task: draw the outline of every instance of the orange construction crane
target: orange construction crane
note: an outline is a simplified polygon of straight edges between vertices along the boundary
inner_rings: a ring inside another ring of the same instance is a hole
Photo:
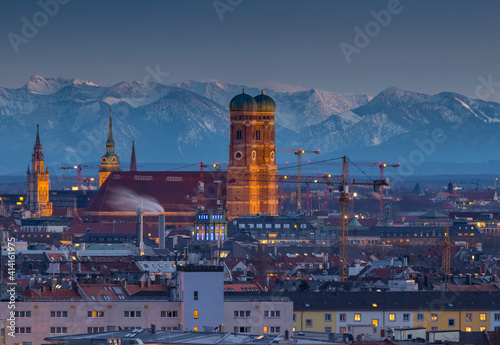
[[[369,181],[358,181],[355,179],[349,180],[349,164],[346,156],[344,156],[343,161],[341,179],[339,186],[340,195],[339,200],[340,207],[339,214],[340,219],[339,236],[339,252],[340,260],[339,275],[342,282],[347,281],[348,277],[348,229],[349,207],[349,185],[364,185],[373,186],[378,191],[379,187],[391,185],[384,179]]]
[[[390,185],[386,179],[364,181],[353,179],[351,180],[349,176],[349,164],[353,164],[344,155],[342,166],[342,171],[341,175],[333,175],[327,174],[319,176],[291,176],[287,175],[283,176],[279,176],[279,180],[285,182],[283,181],[295,182],[295,178],[298,181],[303,178],[306,182],[324,183],[331,188],[335,185],[339,185],[338,189],[340,193],[339,200],[339,253],[340,258],[339,275],[342,282],[347,281],[348,277],[348,234],[349,212],[349,187],[352,185],[358,185],[373,186],[378,193],[380,186],[388,186]]]
[[[301,213],[301,181],[302,183],[301,174],[301,155],[305,153],[310,153],[319,154],[321,150],[311,151],[300,149],[277,149],[277,152],[282,152],[293,153],[298,156],[297,157],[297,213]]]
[[[389,164],[381,162],[376,163],[370,162],[350,162],[350,164],[356,166],[356,167],[363,166],[372,166],[370,167],[378,166],[380,171],[380,180],[384,180],[384,172],[385,168],[389,167],[396,168],[400,166],[400,162],[396,164]],[[380,186],[379,195],[379,209],[382,216],[384,212],[383,191],[383,185]],[[340,165],[340,163],[319,163],[317,164],[324,165]]]

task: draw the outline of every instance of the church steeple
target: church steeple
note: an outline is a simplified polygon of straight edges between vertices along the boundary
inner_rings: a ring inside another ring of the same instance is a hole
[[[32,160],[33,161],[43,161],[44,159],[43,151],[42,150],[42,146],[40,142],[39,133],[39,126],[37,123],[37,128],[36,139],[33,151]]]
[[[44,156],[40,140],[39,129],[39,125],[37,125],[37,130],[35,143],[32,155],[32,163],[31,172],[28,163],[27,174],[27,187],[26,204],[29,211],[31,211],[33,217],[44,217],[52,215],[52,203],[49,202],[49,190],[50,184],[48,168],[46,165],[44,168]]]
[[[118,155],[115,154],[115,143],[113,139],[112,130],[112,116],[110,108],[109,119],[108,138],[106,142],[106,153],[102,156],[101,161],[101,165],[99,170],[100,182],[99,186],[101,186],[109,175],[110,175],[112,171],[120,171],[120,161]]]
[[[130,169],[130,171],[137,171],[136,155],[135,150],[135,140],[133,140],[131,156]]]
[[[106,143],[106,152],[109,153],[114,153],[115,141],[114,143],[112,132],[112,115],[111,110],[110,108],[109,119],[108,138],[108,139]]]

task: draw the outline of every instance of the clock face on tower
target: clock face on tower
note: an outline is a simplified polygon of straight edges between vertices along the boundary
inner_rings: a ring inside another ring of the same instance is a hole
[[[234,158],[237,160],[241,160],[242,158],[242,152],[240,151],[236,151],[234,154]]]
[[[274,161],[275,157],[275,152],[273,151],[271,151],[270,156],[271,161]]]
[[[256,158],[256,152],[257,151],[253,150],[251,156],[252,154],[252,160],[255,160]]]
[[[104,156],[102,159],[102,163],[106,163],[106,159]]]

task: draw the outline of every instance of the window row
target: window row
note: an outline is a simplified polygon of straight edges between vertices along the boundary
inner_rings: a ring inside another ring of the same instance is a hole
[[[251,333],[251,327],[245,326],[241,326],[239,327],[234,327],[234,332],[237,333]]]
[[[265,326],[264,329],[264,333],[280,333],[280,327],[278,326],[275,327],[271,326]]]
[[[250,317],[250,311],[248,310],[243,310],[239,311],[234,311],[234,317],[237,318],[246,318]]]
[[[174,318],[178,317],[178,311],[174,310],[169,310],[171,311],[161,311],[159,315],[163,318]],[[127,318],[140,318],[142,315],[141,311],[124,311],[124,317]],[[90,318],[103,318],[104,316],[104,311],[88,311],[86,315]],[[50,317],[67,317],[67,313],[68,312],[65,311],[61,312],[51,312],[51,315],[56,315]],[[197,315],[197,311],[195,311],[196,316]]]
[[[141,311],[124,311],[124,317],[127,318],[140,318],[141,316]]]
[[[31,318],[31,311],[15,311],[14,313],[14,317],[17,318]]]
[[[278,310],[267,310],[265,311],[264,312],[264,317],[275,318],[280,318],[280,311]]]
[[[67,327],[51,327],[50,332],[50,333],[55,334],[67,334]]]

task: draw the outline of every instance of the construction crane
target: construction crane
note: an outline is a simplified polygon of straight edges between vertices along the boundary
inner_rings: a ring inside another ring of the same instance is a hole
[[[358,167],[361,166],[369,166],[371,167],[378,166],[380,171],[380,180],[384,180],[384,172],[385,168],[390,167],[395,168],[400,167],[400,161],[396,164],[390,164],[379,162],[378,163],[372,162],[350,162],[350,164]],[[382,216],[384,212],[383,191],[383,186],[380,186],[379,197],[379,209]],[[340,163],[318,163],[321,165],[340,165]]]
[[[378,163],[352,163],[359,166],[378,166],[380,170],[380,180],[384,180],[384,169],[388,167],[396,168],[400,166],[400,163],[394,164],[388,164],[380,162]],[[381,215],[385,214],[384,213],[384,196],[383,192],[384,186],[380,184],[379,199],[379,207]]]
[[[302,183],[301,174],[301,155],[305,153],[310,153],[319,154],[321,150],[312,151],[300,149],[277,149],[277,152],[282,152],[293,153],[298,156],[297,157],[297,213],[300,213],[301,209],[301,181]]]
[[[61,167],[61,169],[66,170],[77,170],[77,184],[78,190],[82,190],[82,169],[89,169],[100,168],[100,166],[96,165],[80,165],[76,166],[77,165],[69,167],[68,166],[64,167]],[[91,180],[87,180],[85,181],[89,184]],[[90,178],[85,178],[88,179]]]
[[[339,236],[339,254],[340,258],[339,275],[342,282],[347,281],[348,277],[348,230],[349,198],[349,185],[363,185],[374,186],[374,191],[379,191],[380,187],[391,185],[384,179],[369,181],[358,181],[355,179],[349,180],[349,164],[346,156],[344,156],[343,161],[341,179],[339,186],[339,190],[340,194],[339,199],[339,215],[340,219]]]
[[[82,190],[83,186],[83,183],[85,183],[87,187],[87,191],[91,189],[91,182],[96,181],[98,180],[96,178],[88,177],[81,177],[81,179],[82,185],[78,186],[77,187],[78,190]],[[58,176],[59,179],[69,180],[73,180],[73,181],[78,179],[78,177],[72,176]]]
[[[442,261],[443,274],[445,278],[444,279],[446,283],[451,272],[451,248],[452,246],[459,247],[480,247],[480,245],[475,244],[471,244],[467,242],[465,243],[467,244],[451,244],[449,232],[449,227],[446,227],[445,237],[444,242],[444,249]]]
[[[339,275],[342,282],[348,281],[348,234],[349,212],[349,187],[352,185],[374,186],[374,191],[379,192],[380,186],[388,186],[390,185],[386,179],[363,181],[354,179],[350,180],[349,173],[349,162],[346,156],[343,156],[342,171],[341,175],[332,175],[328,174],[322,175],[319,178],[315,176],[305,176],[303,177],[306,182],[324,183],[331,188],[335,185],[338,185],[338,189],[340,193],[339,198],[339,254],[340,260],[339,271]],[[295,177],[298,181],[302,181],[302,176],[297,175],[296,177],[286,175],[278,177],[282,181],[293,181]]]
[[[328,184],[332,184],[340,182],[340,175],[333,175],[325,173],[326,174],[315,174],[301,175],[300,177],[301,183],[306,183],[307,188],[306,193],[306,210],[309,211],[310,199],[309,201],[310,193],[310,184],[317,183],[324,183],[324,209],[326,209],[327,203],[327,197]],[[284,182],[290,182],[298,183],[299,179],[298,175],[278,175],[279,189],[279,193],[280,199],[284,199]]]

